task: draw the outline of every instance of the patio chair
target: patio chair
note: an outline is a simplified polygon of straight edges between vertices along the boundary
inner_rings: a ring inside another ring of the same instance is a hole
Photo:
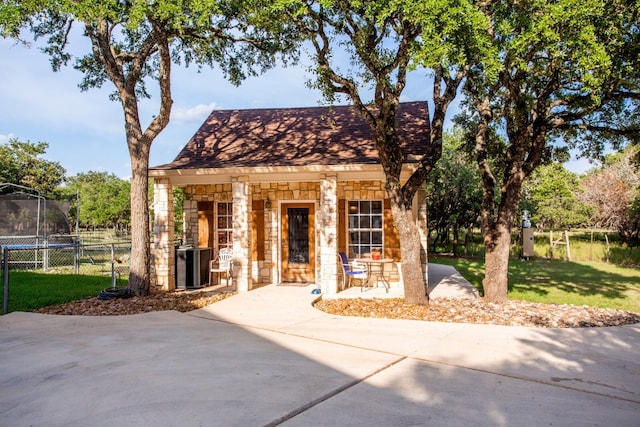
[[[215,273],[217,274],[217,283],[220,283],[222,273],[226,274],[226,286],[228,287],[231,280],[232,283],[233,257],[233,250],[226,248],[224,248],[219,251],[218,257],[210,262],[209,276],[209,280],[210,284],[212,283],[211,278],[212,274]]]
[[[338,255],[339,261],[342,267],[343,275],[343,289],[351,286],[352,279],[358,279],[362,280],[363,286],[368,279],[368,271],[365,266],[358,264],[356,260],[349,264],[348,256],[343,252],[339,252]]]

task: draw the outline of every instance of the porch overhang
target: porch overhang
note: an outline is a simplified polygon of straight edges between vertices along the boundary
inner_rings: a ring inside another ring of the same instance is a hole
[[[150,178],[165,178],[174,186],[203,185],[224,182],[231,182],[233,177],[242,176],[249,176],[251,182],[306,181],[317,181],[328,175],[335,175],[339,181],[362,180],[386,180],[381,164],[344,164],[340,165],[276,166],[244,167],[224,168],[170,169],[154,168],[149,171]],[[417,163],[404,163],[400,181],[405,181],[416,169]]]

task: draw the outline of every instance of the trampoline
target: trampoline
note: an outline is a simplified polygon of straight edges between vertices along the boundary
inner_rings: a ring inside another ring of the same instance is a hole
[[[6,244],[0,245],[1,248],[6,248],[10,250],[14,249],[16,250],[39,249],[39,250],[52,249],[74,247],[78,245],[75,243],[55,243],[51,244],[40,245],[30,244]]]

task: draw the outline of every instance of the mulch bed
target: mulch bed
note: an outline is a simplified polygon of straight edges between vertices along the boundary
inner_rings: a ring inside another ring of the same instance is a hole
[[[617,326],[640,323],[640,314],[617,310],[583,306],[545,304],[514,300],[510,300],[502,305],[487,303],[480,299],[463,299],[443,298],[431,300],[428,306],[403,304],[402,299],[349,299],[321,300],[314,305],[318,309],[335,315],[447,322],[518,326],[529,326],[551,328],[571,328]]]
[[[463,299],[443,298],[431,300],[428,306],[403,304],[403,299],[321,299],[315,305],[316,309],[335,315],[446,322],[553,328],[575,328],[617,326],[640,323],[640,314],[618,310],[583,306],[545,304],[514,300],[510,300],[502,305],[487,303],[480,299]],[[38,313],[61,315],[110,316],[117,315],[128,315],[156,311],[171,310],[186,312],[208,306],[236,294],[230,291],[179,291],[177,292],[160,292],[144,297],[117,298],[110,300],[101,300],[96,297],[38,309]]]
[[[74,301],[64,304],[41,308],[35,312],[46,314],[67,315],[104,316],[139,314],[147,312],[171,310],[186,312],[202,308],[234,295],[236,292],[210,292],[179,291],[177,292],[159,292],[143,297],[116,298],[109,300],[101,300],[96,297],[87,299]]]

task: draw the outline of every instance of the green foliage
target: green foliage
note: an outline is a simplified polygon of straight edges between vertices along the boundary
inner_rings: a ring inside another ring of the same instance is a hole
[[[174,231],[176,236],[181,236],[183,232],[184,197],[184,187],[173,187],[174,213]]]
[[[507,235],[515,222],[524,182],[539,166],[560,157],[565,158],[568,148],[576,148],[585,156],[596,156],[602,153],[606,142],[615,147],[640,139],[640,122],[637,112],[640,107],[640,33],[637,25],[640,15],[638,4],[622,0],[527,0],[521,1],[500,0],[475,4],[486,14],[492,28],[487,32],[495,48],[499,72],[490,72],[480,63],[472,64],[464,87],[470,118],[466,119],[483,182],[482,224],[487,260],[486,294],[491,301],[500,302],[506,297],[508,274],[507,270],[510,239]],[[505,144],[495,144],[497,135],[505,138]]]
[[[90,171],[86,173],[81,173],[73,177],[68,178],[68,183],[64,191],[71,196],[79,194],[79,221],[81,227],[127,227],[130,223],[130,181],[120,179],[116,175],[103,172]]]
[[[482,196],[479,173],[477,167],[461,149],[463,142],[463,135],[461,129],[445,134],[443,138],[443,153],[441,158],[427,178],[427,202],[429,229],[436,232],[436,236],[432,241],[434,248],[439,242],[444,244],[448,242],[451,233],[453,237],[453,253],[457,254],[461,230],[470,230],[478,226]],[[466,237],[464,243],[468,243]],[[465,236],[469,235],[468,231]]]
[[[200,66],[217,66],[231,83],[237,84],[248,76],[257,74],[275,65],[278,58],[297,58],[297,33],[292,31],[288,21],[269,14],[269,3],[262,0],[230,1],[190,0],[106,0],[29,0],[19,1],[10,0],[0,4],[0,35],[20,38],[22,29],[29,30],[35,39],[47,37],[43,51],[50,56],[52,68],[58,70],[72,59],[68,46],[73,28],[79,28],[91,46],[73,64],[85,76],[79,87],[83,90],[101,86],[108,81],[116,87],[111,99],[120,101],[124,114],[126,139],[132,164],[131,193],[131,230],[134,256],[130,274],[130,288],[137,296],[149,293],[150,262],[149,245],[148,167],[151,144],[169,122],[172,104],[171,87],[171,68],[174,63],[196,64]],[[159,109],[144,129],[139,111],[139,98],[150,96],[145,85],[155,80],[160,93]]]
[[[562,164],[556,163],[540,166],[524,184],[524,197],[530,201],[528,205],[534,225],[540,228],[569,228],[589,223],[589,207],[578,202],[575,194],[579,186],[579,179],[577,175],[566,170]]]
[[[12,138],[6,144],[0,144],[0,183],[11,183],[35,189],[39,191],[43,194],[51,194],[64,180],[65,169],[57,162],[50,161],[40,158],[45,154],[49,144],[45,142],[32,143],[28,141],[24,142]],[[5,191],[11,191],[10,188]]]
[[[282,61],[297,58],[296,34],[291,31],[287,23],[267,14],[269,3],[259,0],[242,1],[194,0],[159,0],[152,2],[145,0],[120,1],[72,0],[26,0],[4,2],[0,7],[0,34],[5,37],[21,38],[21,28],[29,28],[36,38],[48,37],[43,51],[49,55],[54,71],[67,64],[73,57],[68,53],[67,46],[74,22],[84,27],[86,36],[95,44],[100,35],[102,24],[108,25],[109,38],[105,40],[111,45],[111,53],[117,55],[127,71],[120,76],[124,80],[129,73],[140,78],[133,78],[138,96],[147,96],[144,77],[159,78],[157,50],[154,46],[166,37],[170,44],[173,62],[218,67],[232,83],[238,84],[243,80],[273,66],[280,52]],[[106,63],[109,54],[102,49],[92,51],[76,60],[74,66],[85,74],[81,88],[101,87],[107,80],[114,80],[114,76]]]

